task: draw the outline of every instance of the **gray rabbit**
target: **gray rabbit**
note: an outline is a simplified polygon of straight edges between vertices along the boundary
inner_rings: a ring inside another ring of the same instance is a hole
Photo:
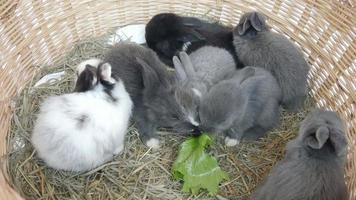
[[[173,61],[178,82],[175,88],[175,97],[177,101],[184,113],[186,121],[196,126],[199,126],[198,111],[201,98],[204,96],[211,86],[223,79],[227,75],[235,72],[236,70],[233,58],[229,52],[221,48],[209,46],[204,46],[190,54],[189,56],[184,52],[180,52],[179,55],[180,59],[176,56],[173,57]]]
[[[255,67],[246,67],[235,72],[228,79],[224,80],[213,86],[210,90],[202,99],[200,104],[199,113],[201,125],[201,129],[208,132],[221,133],[226,133],[225,144],[228,146],[233,146],[239,143],[241,139],[254,140],[264,135],[269,130],[277,125],[279,121],[279,108],[281,97],[281,90],[275,78],[267,71],[261,68]]]
[[[286,153],[285,158],[276,165],[262,185],[257,190],[252,196],[251,200],[346,200],[348,196],[343,173],[347,150],[347,142],[345,136],[345,132],[343,124],[341,120],[335,112],[327,111],[316,109],[309,114],[301,124],[298,137],[288,143],[286,147]]]
[[[233,32],[234,38],[233,42],[235,46],[237,55],[243,64],[247,66],[257,66],[265,68],[275,76],[282,90],[282,106],[288,110],[295,111],[301,107],[306,96],[307,90],[307,76],[309,69],[308,65],[299,49],[289,40],[285,36],[272,32],[267,25],[265,17],[261,13],[255,12],[250,12],[243,15]]]
[[[134,104],[133,114],[133,118],[138,128],[141,139],[147,146],[154,148],[159,148],[159,141],[155,133],[157,127],[167,127],[175,129],[179,131],[186,131],[194,129],[194,126],[188,123],[183,120],[184,114],[180,106],[174,97],[174,89],[175,81],[174,74],[170,74],[165,66],[159,59],[155,52],[152,50],[133,43],[123,42],[112,48],[105,56],[104,61],[110,63],[112,67],[113,76],[118,77],[123,81],[128,92]]]

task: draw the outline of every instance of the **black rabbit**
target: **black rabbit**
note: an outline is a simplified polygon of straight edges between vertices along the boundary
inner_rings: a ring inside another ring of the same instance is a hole
[[[233,43],[233,36],[231,28],[215,23],[211,23],[192,17],[185,17],[170,13],[162,13],[154,16],[148,23],[146,27],[146,40],[148,47],[154,50],[165,63],[170,66],[173,66],[172,60],[173,56],[177,55],[179,51],[185,51],[189,54],[203,46],[209,45],[226,49],[233,57],[237,67],[242,68],[243,67],[236,55]]]

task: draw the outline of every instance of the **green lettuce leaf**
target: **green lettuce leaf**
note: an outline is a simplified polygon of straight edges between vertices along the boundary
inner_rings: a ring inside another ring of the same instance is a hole
[[[224,180],[228,180],[228,176],[226,172],[222,171],[218,164],[217,160],[212,156],[205,152],[205,149],[212,144],[212,140],[207,134],[202,134],[201,136],[189,139],[181,144],[177,159],[176,160],[173,165],[172,170],[173,177],[184,182],[183,185],[182,191],[188,193],[190,192],[195,195],[202,189],[207,189],[209,195],[217,195],[219,183]]]

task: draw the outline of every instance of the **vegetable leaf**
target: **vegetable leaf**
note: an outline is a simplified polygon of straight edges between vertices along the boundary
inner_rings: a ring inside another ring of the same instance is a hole
[[[182,191],[187,193],[191,192],[194,196],[202,189],[207,189],[210,195],[216,196],[218,189],[219,183],[224,180],[228,180],[228,176],[226,172],[222,171],[218,164],[216,159],[212,156],[205,152],[205,149],[212,144],[212,140],[207,134],[202,134],[201,136],[189,139],[181,144],[177,159],[176,160],[173,165],[172,170],[173,177],[184,182],[183,185]]]

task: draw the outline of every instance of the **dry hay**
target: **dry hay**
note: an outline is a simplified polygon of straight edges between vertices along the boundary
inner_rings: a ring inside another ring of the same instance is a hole
[[[208,197],[205,191],[196,196],[190,196],[181,192],[181,183],[173,180],[170,171],[180,143],[184,141],[186,137],[169,133],[159,132],[162,143],[161,150],[155,151],[146,148],[139,140],[137,130],[131,125],[126,138],[126,145],[123,153],[117,156],[110,162],[89,172],[79,174],[55,170],[47,167],[42,161],[38,159],[29,140],[39,103],[47,96],[68,92],[73,89],[74,68],[80,61],[92,57],[101,57],[107,48],[104,38],[89,40],[78,45],[57,65],[50,68],[44,68],[38,76],[34,78],[34,83],[45,74],[65,70],[67,75],[61,80],[56,82],[52,85],[47,84],[34,88],[32,82],[14,102],[15,111],[13,115],[11,131],[8,137],[8,149],[10,153],[2,159],[8,160],[9,183],[26,199],[140,199],[247,199],[257,185],[268,173],[273,165],[283,157],[286,142],[293,138],[297,131],[299,123],[313,106],[311,98],[306,101],[303,111],[296,114],[283,113],[280,126],[258,142],[244,143],[234,148],[226,148],[220,139],[212,146],[211,153],[218,158],[220,165],[230,175],[230,180],[223,183],[220,187],[219,195],[215,197]]]

